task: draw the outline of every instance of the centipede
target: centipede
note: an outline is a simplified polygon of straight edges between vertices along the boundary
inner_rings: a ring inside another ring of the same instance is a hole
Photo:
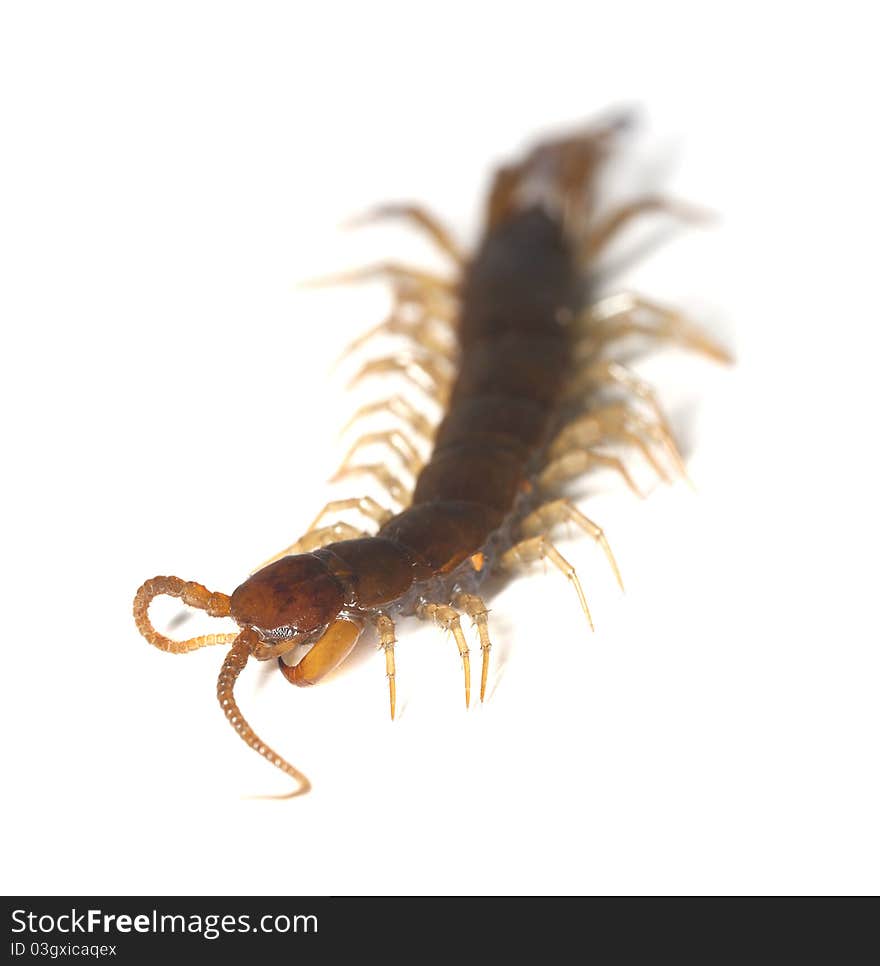
[[[730,354],[677,309],[631,291],[608,293],[598,265],[611,242],[641,216],[661,214],[687,223],[703,220],[703,209],[662,195],[639,195],[611,207],[602,203],[599,175],[618,152],[631,118],[615,114],[535,144],[492,174],[479,241],[469,254],[436,216],[419,204],[385,204],[361,220],[400,219],[425,233],[451,265],[447,275],[389,261],[320,280],[347,283],[379,278],[388,285],[391,309],[387,317],[348,348],[358,354],[379,334],[403,339],[404,351],[367,360],[354,380],[390,374],[415,383],[440,403],[441,415],[433,420],[404,392],[359,408],[351,425],[370,416],[393,417],[393,428],[364,432],[350,449],[336,479],[367,478],[385,494],[331,500],[322,508],[302,537],[258,567],[229,596],[175,576],[156,576],[140,585],[133,602],[135,626],[152,646],[177,655],[209,646],[226,647],[216,686],[217,702],[241,740],[295,782],[289,798],[309,791],[309,778],[258,736],[237,705],[234,688],[248,661],[274,661],[287,682],[300,687],[315,685],[346,660],[365,631],[372,631],[383,659],[391,719],[397,710],[395,650],[400,622],[415,618],[445,631],[462,666],[465,706],[471,705],[472,676],[469,634],[480,649],[479,700],[485,701],[492,642],[484,590],[490,577],[511,579],[533,562],[543,561],[567,580],[590,628],[594,622],[578,573],[553,542],[554,529],[570,523],[593,541],[622,589],[623,581],[605,531],[564,494],[568,483],[604,469],[641,496],[627,463],[637,457],[662,481],[687,472],[671,427],[654,391],[620,357],[619,347],[632,337],[692,350],[725,364]],[[161,594],[239,626],[236,631],[175,640],[156,630],[147,611]],[[357,460],[364,450],[385,447],[389,459],[376,463]]]

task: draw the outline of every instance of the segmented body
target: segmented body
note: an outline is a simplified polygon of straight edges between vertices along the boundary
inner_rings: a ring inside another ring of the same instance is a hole
[[[498,171],[489,200],[486,231],[472,258],[464,259],[440,224],[420,208],[399,205],[383,213],[410,215],[459,261],[459,277],[451,281],[391,265],[383,268],[395,289],[395,310],[384,329],[409,337],[414,349],[407,362],[382,359],[371,371],[420,369],[430,375],[447,408],[436,431],[403,400],[393,407],[415,433],[434,435],[430,460],[420,468],[416,448],[405,430],[367,435],[365,442],[388,444],[415,474],[411,495],[384,466],[361,466],[386,484],[392,498],[409,505],[394,514],[368,497],[332,503],[324,511],[356,509],[376,520],[377,532],[363,536],[347,523],[318,526],[251,576],[229,598],[175,578],[153,578],[137,592],[134,615],[141,631],[155,646],[177,652],[215,643],[232,643],[218,681],[218,696],[230,722],[250,745],[307,788],[305,777],[259,740],[241,715],[231,692],[248,658],[278,658],[286,677],[295,684],[313,684],[348,655],[365,624],[373,623],[385,653],[392,717],[395,705],[394,620],[412,614],[451,630],[464,665],[466,701],[470,701],[470,661],[460,610],[475,620],[482,652],[481,699],[485,690],[490,645],[486,607],[476,593],[487,575],[546,557],[571,581],[589,618],[589,612],[575,572],[550,541],[550,528],[565,519],[577,523],[603,547],[616,573],[616,565],[600,528],[551,490],[563,481],[598,466],[614,469],[635,489],[623,461],[601,448],[607,443],[636,447],[662,476],[666,474],[656,449],[679,461],[675,443],[649,388],[607,356],[608,347],[631,334],[676,341],[723,360],[725,355],[671,311],[631,295],[618,302],[594,303],[590,267],[610,238],[635,215],[659,209],[690,217],[690,208],[646,197],[596,218],[593,199],[594,175],[620,125],[607,124],[572,137],[539,145],[520,162]],[[173,642],[153,629],[146,615],[150,600],[165,592],[218,616],[232,616],[241,628],[239,635],[213,635],[186,642]],[[439,317],[455,334],[456,376],[446,382],[431,356],[438,350],[432,327]],[[607,398],[608,388],[626,393],[625,401]],[[302,644],[313,646],[302,658]]]
[[[450,599],[456,589],[473,589],[493,568],[500,555],[516,541],[516,519],[535,503],[530,481],[545,461],[542,453],[556,419],[562,392],[573,358],[571,322],[583,299],[572,252],[562,237],[561,227],[540,209],[528,209],[489,233],[462,278],[459,332],[459,370],[451,390],[447,412],[437,430],[430,459],[418,474],[410,506],[383,524],[375,537],[332,544],[315,555],[342,558],[362,579],[376,575],[394,584],[379,591],[369,602],[395,610],[415,610],[421,600]],[[478,570],[469,561],[479,553],[483,562]],[[368,567],[361,564],[362,555],[370,560]]]

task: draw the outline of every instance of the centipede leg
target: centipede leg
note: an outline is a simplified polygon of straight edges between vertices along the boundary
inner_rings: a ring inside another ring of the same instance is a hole
[[[317,529],[317,525],[326,515],[351,509],[355,509],[365,516],[381,525],[393,516],[392,511],[383,507],[371,497],[365,496],[357,498],[343,499],[329,501],[317,515],[309,526],[306,532],[311,532]]]
[[[402,505],[408,503],[411,497],[411,491],[383,464],[362,464],[343,468],[332,477],[331,482],[337,482],[354,476],[370,476],[385,488],[391,498]]]
[[[365,379],[378,374],[398,374],[406,378],[424,392],[442,404],[448,396],[452,382],[452,374],[439,366],[434,358],[429,357],[419,358],[414,356],[400,357],[388,356],[367,361],[349,382],[348,388],[352,388]]]
[[[595,259],[620,231],[636,218],[647,213],[665,213],[690,224],[701,224],[711,220],[711,213],[695,205],[677,200],[654,196],[646,196],[634,200],[619,207],[608,213],[589,233],[583,254],[587,262]]]
[[[344,469],[351,464],[352,459],[359,450],[365,447],[373,445],[382,445],[391,450],[399,459],[404,467],[414,475],[420,470],[424,462],[419,452],[409,438],[401,430],[392,430],[383,432],[368,433],[358,439],[353,443],[342,462],[340,470]]]
[[[566,453],[550,460],[538,476],[537,481],[540,488],[547,489],[582,475],[597,467],[608,468],[618,473],[633,493],[640,498],[645,497],[635,483],[625,465],[619,458],[590,449],[577,449]]]
[[[343,522],[338,522],[328,526],[311,530],[290,545],[263,562],[250,573],[253,574],[280,559],[291,554],[312,552],[336,541],[354,539],[368,535],[367,532]]]
[[[504,552],[499,559],[500,570],[509,570],[539,560],[547,559],[567,578],[575,589],[582,608],[592,630],[594,630],[594,625],[584,593],[574,567],[567,561],[550,541],[546,534],[525,539]]]
[[[559,523],[566,522],[574,523],[595,540],[605,554],[621,590],[624,590],[621,574],[604,532],[601,527],[588,518],[568,500],[560,499],[543,505],[524,518],[520,524],[520,531],[525,536],[549,532],[552,527]]]
[[[404,290],[411,290],[432,294],[454,295],[458,289],[455,282],[436,274],[394,262],[382,262],[376,264],[308,280],[300,284],[304,287],[318,287],[384,280]]]
[[[480,697],[481,703],[484,699],[488,674],[491,645],[488,630],[488,612],[483,601],[480,597],[462,592],[455,595],[452,601],[453,605],[460,608],[471,617],[478,632],[482,654],[481,671]]]
[[[566,391],[566,398],[571,399],[593,395],[596,388],[617,388],[625,390],[643,402],[650,408],[658,423],[668,428],[668,421],[652,386],[623,364],[615,360],[605,360],[592,361],[578,370]]]
[[[394,647],[396,640],[394,623],[388,616],[382,613],[373,615],[372,620],[379,636],[379,647],[385,652],[386,674],[389,684],[390,715],[392,720],[395,718],[396,694]]]
[[[675,343],[702,354],[718,362],[726,364],[732,361],[731,354],[710,339],[680,313],[633,293],[622,293],[602,300],[590,308],[581,321],[584,334],[578,349],[578,356],[594,357],[616,340],[635,335]]]
[[[460,616],[452,607],[433,603],[423,603],[417,609],[416,614],[420,619],[432,621],[444,630],[452,633],[457,645],[463,664],[465,689],[466,707],[469,707],[471,688],[471,673],[468,646],[461,627]]]
[[[420,412],[403,396],[395,395],[388,399],[377,401],[366,405],[358,409],[342,430],[342,434],[346,433],[356,422],[367,416],[379,413],[385,414],[389,413],[395,416],[403,422],[405,426],[427,441],[433,439],[435,432],[435,426],[424,414]]]
[[[421,205],[401,203],[392,203],[379,206],[348,221],[346,227],[358,227],[384,218],[404,218],[412,221],[425,230],[441,249],[449,255],[457,264],[462,265],[466,259],[460,247],[454,240],[451,234],[438,218]]]
[[[345,348],[336,361],[336,365],[361,348],[374,338],[381,336],[398,336],[407,339],[420,348],[451,360],[455,357],[456,348],[449,334],[448,318],[444,316],[437,316],[426,310],[423,305],[418,306],[419,316],[414,320],[404,317],[404,311],[407,306],[399,301],[385,320],[374,326],[354,340]],[[442,325],[446,335],[437,334],[438,322]]]
[[[585,412],[563,427],[549,446],[548,453],[553,458],[575,448],[584,448],[598,442],[620,442],[633,446],[639,450],[661,479],[669,483],[669,476],[654,455],[649,442],[662,446],[682,477],[687,479],[686,468],[670,428],[665,422],[651,422],[631,407],[619,402],[605,405],[594,410]]]

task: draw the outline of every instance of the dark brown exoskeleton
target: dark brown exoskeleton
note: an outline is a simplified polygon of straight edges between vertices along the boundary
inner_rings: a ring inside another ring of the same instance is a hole
[[[575,523],[600,544],[620,582],[618,569],[602,530],[567,500],[553,498],[549,490],[596,467],[611,468],[638,492],[621,458],[601,448],[613,444],[635,447],[663,479],[670,476],[657,451],[684,473],[673,437],[650,388],[606,353],[608,347],[630,334],[675,341],[724,361],[727,355],[671,310],[629,293],[595,300],[595,261],[608,242],[637,215],[656,210],[691,219],[699,214],[686,206],[655,197],[641,198],[605,214],[597,214],[593,179],[621,125],[613,121],[564,139],[546,142],[496,174],[489,199],[485,234],[473,257],[466,259],[445,229],[421,207],[388,205],[373,214],[407,216],[424,228],[460,268],[456,282],[391,263],[337,278],[342,281],[384,274],[394,287],[392,315],[376,330],[405,337],[411,346],[407,354],[370,361],[356,378],[383,372],[399,372],[429,389],[446,408],[437,428],[402,396],[362,409],[355,418],[382,410],[401,421],[401,428],[364,436],[352,449],[338,476],[372,475],[403,509],[392,513],[369,496],[327,504],[304,537],[277,555],[227,597],[175,577],[155,577],[140,588],[133,603],[137,626],[149,642],[175,654],[210,644],[231,644],[218,680],[218,698],[230,722],[248,744],[298,782],[297,794],[309,788],[306,777],[257,738],[233,698],[233,685],[249,658],[277,659],[286,679],[297,685],[313,685],[348,656],[366,624],[374,627],[385,655],[392,718],[395,710],[394,618],[411,614],[450,630],[463,662],[466,703],[470,701],[470,658],[459,612],[474,620],[482,652],[480,698],[484,698],[490,655],[487,609],[477,593],[485,576],[546,558],[569,579],[592,626],[578,575],[550,541],[550,530],[563,520]],[[152,598],[168,593],[214,616],[230,616],[239,624],[240,633],[204,636],[177,643],[155,631],[146,613]],[[364,445],[386,445],[415,481],[411,493],[386,464],[354,465],[350,458]],[[317,526],[328,514],[353,509],[379,526],[371,536],[344,522]],[[422,465],[412,434],[433,440],[431,458]]]

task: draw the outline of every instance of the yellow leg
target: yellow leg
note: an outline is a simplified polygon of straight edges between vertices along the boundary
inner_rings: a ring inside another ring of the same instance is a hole
[[[604,552],[622,591],[623,584],[620,572],[604,532],[600,527],[584,515],[580,510],[567,500],[561,499],[543,505],[524,518],[519,526],[523,536],[530,536],[549,532],[552,527],[561,522],[569,522],[574,523],[595,540]]]
[[[430,603],[426,603],[419,606],[417,610],[417,615],[420,619],[433,621],[436,625],[447,631],[451,631],[456,642],[463,663],[466,704],[469,708],[471,685],[469,650],[460,623],[460,616],[452,607]]]
[[[419,435],[429,441],[433,439],[435,432],[435,426],[426,416],[415,409],[409,401],[402,396],[396,395],[389,399],[381,400],[368,404],[358,409],[342,430],[342,434],[346,433],[357,421],[369,415],[380,413],[391,413]]]
[[[389,684],[390,714],[392,721],[395,717],[396,695],[394,648],[396,640],[394,623],[387,615],[379,613],[373,616],[372,620],[379,636],[379,647],[385,652],[386,674]]]
[[[488,612],[482,599],[474,595],[463,593],[457,593],[451,602],[455,607],[459,607],[470,616],[477,628],[482,654],[480,697],[481,703],[484,699],[488,673],[491,644],[488,631]]]
[[[581,585],[574,568],[558,551],[545,534],[526,539],[515,545],[500,556],[499,565],[501,569],[508,570],[539,560],[547,559],[570,581],[576,592],[582,608],[592,631],[594,626],[587,602]]]
[[[432,357],[418,358],[410,356],[402,357],[389,356],[367,361],[349,382],[348,388],[352,388],[365,379],[378,374],[398,374],[403,376],[423,391],[441,403],[445,402],[452,385],[452,374],[437,364],[437,360]]]
[[[621,363],[611,360],[600,360],[580,369],[567,389],[566,398],[575,398],[592,393],[595,388],[620,388],[628,391],[644,402],[652,411],[658,423],[668,429],[668,422],[652,387],[631,370]]]
[[[338,482],[344,479],[357,476],[369,476],[375,479],[385,488],[392,499],[401,504],[407,504],[411,497],[411,491],[383,464],[364,464],[344,468],[339,471],[331,478],[331,482]]]
[[[441,249],[451,256],[457,264],[462,265],[466,259],[460,247],[454,240],[451,234],[438,218],[421,206],[413,204],[390,203],[382,205],[347,222],[346,227],[357,227],[385,218],[404,218],[412,221],[425,230]]]
[[[597,467],[609,468],[620,474],[633,493],[640,498],[644,496],[638,488],[622,461],[616,457],[586,449],[580,449],[567,452],[549,462],[538,476],[538,485],[542,488],[551,488],[556,485],[582,475]]]
[[[356,509],[365,516],[381,525],[393,516],[392,511],[383,507],[370,496],[356,498],[329,501],[314,519],[308,528],[307,532],[315,531],[319,522],[328,514],[352,509]]]
[[[389,261],[317,278],[300,283],[304,287],[317,287],[383,280],[390,282],[394,287],[402,290],[453,295],[457,293],[457,283],[449,279],[409,266]]]
[[[341,465],[340,471],[349,466],[352,459],[359,450],[370,445],[385,445],[398,457],[402,464],[411,474],[416,475],[425,463],[422,457],[408,437],[400,429],[382,432],[365,434],[353,443]]]
[[[636,447],[663,480],[669,482],[668,474],[656,458],[647,441],[662,446],[682,477],[687,478],[685,466],[670,428],[665,421],[655,423],[645,419],[643,415],[622,402],[615,402],[583,413],[563,428],[551,443],[548,451],[551,458],[562,456],[569,450],[584,448],[600,442],[620,442]]]
[[[646,196],[634,200],[615,209],[609,213],[590,230],[583,253],[584,258],[589,261],[595,259],[620,231],[636,218],[647,213],[666,213],[690,224],[704,224],[712,219],[711,213],[704,209],[684,202],[655,196]]]
[[[456,345],[449,331],[448,320],[429,313],[419,305],[417,318],[413,319],[404,314],[405,304],[398,303],[385,320],[373,327],[351,342],[336,360],[336,366],[354,352],[360,349],[372,339],[378,336],[398,336],[408,339],[421,349],[433,354],[439,355],[452,361],[456,354]]]
[[[578,324],[585,334],[576,352],[580,358],[593,358],[613,342],[631,335],[636,335],[676,343],[722,363],[729,363],[733,360],[730,354],[711,340],[680,313],[633,293],[622,293],[602,300],[591,307]]]
[[[251,572],[253,574],[274,562],[288,555],[300,553],[308,553],[338,541],[368,536],[368,532],[356,528],[344,522],[339,522],[328,526],[309,531],[295,542],[263,562]]]

